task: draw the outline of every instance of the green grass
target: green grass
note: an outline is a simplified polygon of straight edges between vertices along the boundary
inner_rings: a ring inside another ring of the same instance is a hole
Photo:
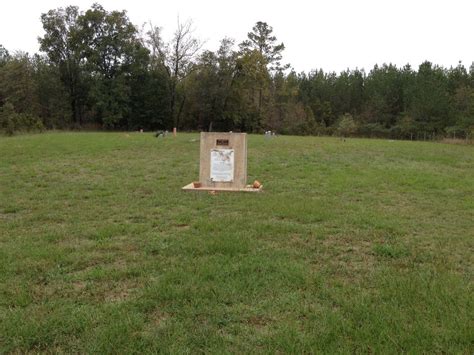
[[[170,352],[175,353],[222,352],[429,353],[474,353],[473,255],[474,247],[474,151],[472,146],[379,140],[300,137],[280,137],[266,141],[263,136],[249,136],[249,181],[257,179],[265,185],[264,194],[211,194],[182,192],[181,187],[198,178],[199,135],[182,133],[176,138],[156,139],[150,134],[101,133],[53,133],[0,139],[0,352]]]

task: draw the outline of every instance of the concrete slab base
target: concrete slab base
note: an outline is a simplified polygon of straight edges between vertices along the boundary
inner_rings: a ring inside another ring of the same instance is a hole
[[[240,188],[212,187],[202,187],[196,188],[193,183],[190,183],[182,188],[182,190],[187,191],[205,191],[226,192],[260,192],[264,189],[262,184],[259,188],[253,188],[253,186],[252,185],[248,185],[244,188]]]

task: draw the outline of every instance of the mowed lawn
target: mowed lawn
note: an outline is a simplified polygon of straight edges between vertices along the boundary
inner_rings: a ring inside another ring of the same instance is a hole
[[[261,180],[265,191],[260,194],[216,194],[182,192],[181,187],[199,178],[199,134],[184,134],[159,140],[149,133],[51,133],[0,138],[0,352],[174,353],[273,352],[378,353],[474,353],[474,146],[422,142],[282,136],[268,141],[257,135],[249,135],[248,165],[249,181]]]

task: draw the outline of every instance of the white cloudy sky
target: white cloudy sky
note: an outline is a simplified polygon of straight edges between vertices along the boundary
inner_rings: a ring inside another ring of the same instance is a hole
[[[233,38],[238,42],[244,40],[247,33],[257,21],[264,21],[273,26],[276,37],[285,43],[284,59],[298,71],[307,71],[317,68],[339,71],[349,68],[370,68],[377,63],[391,62],[398,65],[409,63],[416,67],[425,59],[446,66],[456,65],[460,59],[467,67],[474,61],[474,0],[319,0],[311,1],[295,0],[291,1],[243,0],[234,1],[202,0],[176,0],[172,1],[144,0],[103,0],[98,2],[108,10],[126,9],[132,22],[138,26],[150,20],[155,25],[163,27],[164,38],[170,38],[175,27],[178,15],[182,19],[192,18],[196,28],[195,34],[206,43],[205,48],[213,50],[217,48],[219,40],[225,36]],[[21,50],[33,53],[38,51],[37,37],[43,34],[39,16],[50,9],[70,5],[77,5],[84,10],[91,6],[94,1],[80,0],[63,1],[59,0],[3,0],[0,6],[0,42],[10,51]]]

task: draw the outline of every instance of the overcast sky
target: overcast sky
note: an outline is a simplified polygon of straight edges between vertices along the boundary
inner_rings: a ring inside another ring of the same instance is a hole
[[[284,61],[290,63],[297,72],[320,68],[329,71],[360,68],[371,69],[373,65],[391,62],[400,66],[409,63],[416,68],[426,59],[446,67],[455,66],[461,60],[467,68],[474,60],[474,0],[374,0],[276,1],[240,0],[236,1],[186,0],[163,1],[151,0],[103,0],[98,2],[108,10],[127,10],[130,19],[136,26],[152,20],[154,25],[162,27],[165,39],[169,39],[175,29],[178,15],[183,20],[190,18],[194,21],[197,37],[207,42],[203,48],[217,50],[219,40],[227,36],[235,39],[239,44],[257,21],[264,21],[271,25],[277,38],[285,43]],[[9,51],[22,50],[32,54],[39,50],[37,38],[43,34],[39,16],[48,10],[69,5],[78,5],[82,11],[88,9],[94,1],[78,0],[65,1],[55,0],[26,1],[22,0],[4,0],[0,6],[0,41]]]

